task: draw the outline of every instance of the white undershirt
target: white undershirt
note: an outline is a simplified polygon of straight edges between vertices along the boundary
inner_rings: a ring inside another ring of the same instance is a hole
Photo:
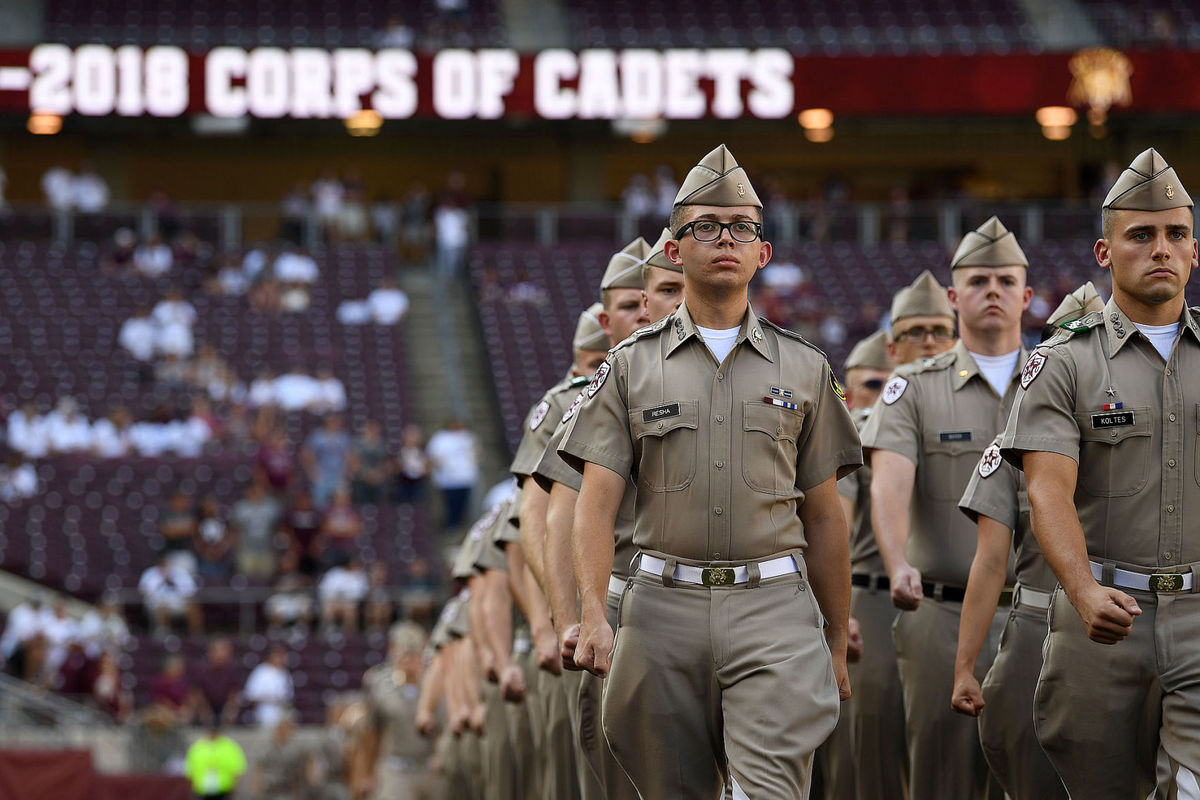
[[[1179,322],[1163,326],[1153,326],[1134,323],[1136,328],[1147,337],[1165,361],[1169,360],[1171,351],[1179,330]]]
[[[723,330],[705,328],[700,326],[696,326],[702,337],[719,364],[723,362],[725,358],[733,348],[740,330],[740,327]]]
[[[1017,364],[1020,353],[1019,349],[1010,353],[999,356],[987,356],[968,351],[979,367],[981,372],[998,396],[1003,397],[1008,387]]]

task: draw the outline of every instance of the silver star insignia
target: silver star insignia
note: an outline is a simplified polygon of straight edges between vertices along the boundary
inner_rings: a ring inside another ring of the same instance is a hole
[[[1114,389],[1110,386],[1110,387],[1106,388],[1105,392],[1108,397],[1115,397],[1116,393]]]

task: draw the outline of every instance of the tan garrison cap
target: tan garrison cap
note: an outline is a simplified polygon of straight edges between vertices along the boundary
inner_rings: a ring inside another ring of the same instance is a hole
[[[395,624],[389,632],[389,644],[394,651],[408,653],[421,652],[425,645],[426,636],[422,628],[416,623],[408,621]]]
[[[1103,311],[1106,302],[1099,295],[1092,282],[1089,281],[1067,295],[1053,312],[1047,320],[1046,325],[1058,325],[1065,322],[1078,319],[1089,313]]]
[[[1122,210],[1160,211],[1183,207],[1193,207],[1193,202],[1174,171],[1154,148],[1149,148],[1138,155],[1122,173],[1104,200],[1103,207],[1107,209]]]
[[[644,289],[644,282],[642,268],[649,254],[649,246],[640,235],[620,251],[611,257],[601,283],[601,291],[618,288],[629,288]]]
[[[951,266],[952,270],[962,267],[987,267],[1028,266],[1028,261],[1014,234],[1006,228],[997,217],[993,216],[975,230],[965,235],[952,259]]]
[[[890,317],[892,324],[907,317],[922,316],[942,316],[954,318],[955,314],[947,295],[946,289],[941,286],[929,270],[925,270],[909,285],[898,291],[893,299],[890,312]]]
[[[665,255],[664,247],[666,242],[673,238],[672,233],[668,228],[664,228],[659,238],[654,244],[650,246],[650,255],[647,260],[647,265],[681,273],[683,272],[681,265],[677,265],[671,262]]]
[[[859,368],[876,369],[890,372],[894,367],[887,354],[887,335],[885,331],[880,330],[857,343],[850,352],[844,365],[844,372]]]
[[[721,207],[750,206],[762,208],[762,204],[754,190],[744,169],[740,167],[725,145],[721,144],[705,156],[687,175],[674,201],[674,206],[689,205],[708,205]]]
[[[609,349],[609,341],[600,324],[598,316],[603,309],[602,303],[595,303],[580,314],[572,343],[574,349],[582,350],[605,351]]]

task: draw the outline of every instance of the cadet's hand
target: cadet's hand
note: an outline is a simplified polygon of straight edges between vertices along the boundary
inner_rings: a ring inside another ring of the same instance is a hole
[[[525,695],[525,680],[523,671],[516,663],[510,663],[501,672],[499,684],[504,700],[514,703],[523,702]]]
[[[534,643],[537,656],[538,668],[554,675],[560,675],[562,671],[562,662],[557,635],[552,627],[547,626],[544,630],[540,631],[534,635]]]
[[[861,658],[863,651],[863,640],[860,623],[857,619],[850,617],[848,623],[848,632],[846,654],[847,662],[852,663],[857,663]]]
[[[1126,638],[1131,632],[1134,617],[1143,613],[1134,598],[1117,589],[1106,587],[1096,583],[1077,598],[1073,598],[1073,602],[1084,624],[1088,636],[1091,640],[1104,644],[1114,644]]]
[[[922,582],[920,571],[906,563],[889,576],[891,598],[894,606],[899,609],[912,611],[917,609],[923,596]]]
[[[575,661],[575,654],[579,638],[581,624],[577,623],[570,626],[562,635],[560,641],[560,656],[562,665],[564,669],[575,671],[583,670]]]
[[[844,652],[833,651],[833,663],[834,673],[838,688],[839,694],[839,700],[844,701],[850,699],[852,692]]]
[[[981,692],[979,683],[973,674],[969,672],[960,672],[956,670],[951,702],[952,707],[955,711],[968,716],[977,717],[982,713],[985,705]]]
[[[470,710],[464,708],[454,715],[450,722],[451,733],[457,737],[464,733],[470,726]]]
[[[580,667],[602,678],[607,676],[611,654],[614,643],[614,634],[603,615],[594,620],[585,620],[581,625],[578,643],[575,650],[574,661]]]
[[[497,683],[499,679],[499,675],[494,656],[490,650],[486,648],[480,648],[480,653],[479,660],[486,680],[492,683]]]
[[[427,711],[423,710],[417,713],[414,722],[414,726],[417,732],[423,737],[428,738],[432,736],[436,729],[436,722],[433,714]]]

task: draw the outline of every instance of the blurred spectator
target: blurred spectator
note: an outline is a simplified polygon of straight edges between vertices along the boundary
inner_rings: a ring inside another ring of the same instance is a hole
[[[46,651],[43,672],[43,683],[48,686],[56,675],[57,676],[68,654],[68,650],[77,637],[78,631],[78,622],[68,614],[65,598],[56,597],[52,605],[51,613],[43,617],[42,631],[46,644]]]
[[[655,208],[655,196],[651,189],[650,180],[643,174],[634,174],[630,178],[621,195],[623,209],[625,213],[635,218],[639,218],[651,214]]]
[[[409,308],[409,298],[403,291],[398,288],[393,277],[386,275],[382,280],[381,285],[369,294],[366,301],[369,308],[372,320],[377,324],[386,325],[394,325],[403,319]]]
[[[4,461],[0,466],[0,502],[13,504],[32,497],[38,494],[38,479],[36,471],[32,465],[24,461],[21,454],[15,450],[9,450],[5,453]]]
[[[135,248],[133,255],[133,264],[139,273],[146,277],[154,279],[159,278],[169,273],[173,265],[173,253],[171,247],[165,243],[159,235],[155,234],[150,237],[143,243]]]
[[[50,208],[56,210],[68,210],[72,208],[75,202],[74,187],[74,175],[60,163],[50,167],[43,175],[41,179],[41,188]]]
[[[194,575],[197,567],[194,546],[194,541],[198,528],[198,516],[192,505],[192,499],[187,492],[177,489],[171,496],[167,506],[159,516],[159,532],[163,539],[163,552],[173,565],[179,566]]]
[[[194,539],[198,573],[201,577],[211,579],[220,579],[229,575],[229,563],[236,536],[223,517],[217,497],[211,495],[204,498],[200,505],[199,516]]]
[[[320,559],[325,564],[333,563],[350,556],[355,552],[358,538],[362,530],[362,518],[352,503],[349,491],[340,484],[335,491],[322,519],[319,539]]]
[[[367,595],[369,588],[368,578],[359,559],[352,556],[329,569],[318,584],[317,593],[320,604],[322,629],[327,633],[337,626],[346,635],[357,633],[359,608]]]
[[[430,237],[430,223],[432,211],[432,199],[426,186],[419,182],[414,182],[409,187],[403,199],[401,214],[401,258],[410,263],[420,263],[425,261]]]
[[[674,173],[669,165],[661,165],[656,168],[654,178],[654,212],[660,219],[669,219],[679,187],[676,182]]]
[[[825,316],[820,323],[820,337],[823,345],[834,348],[839,347],[846,342],[847,334],[846,326],[837,315],[830,314]]]
[[[277,499],[267,494],[261,481],[255,480],[247,486],[241,499],[234,504],[230,520],[235,531],[237,568],[240,574],[255,580],[267,580],[274,575],[276,566],[274,540],[281,512],[281,504]]]
[[[134,262],[134,255],[137,243],[136,235],[128,228],[120,228],[114,233],[112,248],[106,251],[101,258],[101,271],[112,274],[122,274],[133,268]]]
[[[247,398],[251,407],[272,406],[275,401],[275,375],[269,368],[263,368],[249,384]]]
[[[375,504],[381,501],[389,476],[389,463],[386,444],[382,438],[380,424],[374,420],[366,420],[360,435],[354,442],[349,465],[353,501],[357,504],[370,503]]]
[[[49,437],[44,418],[38,414],[35,405],[28,403],[9,414],[7,422],[7,433],[6,440],[10,448],[18,451],[27,457],[34,459],[43,458],[49,454]]]
[[[160,673],[151,681],[150,694],[152,707],[160,709],[176,723],[186,722],[192,715],[189,686],[186,677],[184,657],[175,653],[164,657]]]
[[[302,181],[298,181],[293,187],[283,198],[281,202],[281,220],[279,234],[279,239],[299,246],[305,239],[304,234],[311,208],[309,200],[309,187]]]
[[[158,337],[158,324],[152,316],[150,307],[139,306],[135,311],[133,316],[125,320],[121,327],[118,340],[121,346],[140,362],[148,363],[153,360]]]
[[[277,493],[285,492],[289,487],[295,467],[295,461],[286,432],[282,426],[272,428],[266,440],[261,444],[255,457],[255,465],[256,476],[265,479],[271,490]]]
[[[468,200],[464,192],[465,178],[461,172],[452,172],[447,179],[447,187],[440,198],[434,213],[434,223],[437,251],[438,272],[444,281],[458,274],[461,268],[469,241],[469,216],[466,209]]]
[[[182,224],[177,207],[167,193],[161,189],[155,189],[150,194],[147,201],[147,208],[153,218],[153,228],[165,241],[171,242],[182,232]]]
[[[164,299],[159,302],[152,311],[152,315],[158,326],[158,350],[165,354],[175,354],[183,360],[192,354],[194,347],[192,329],[196,319],[196,313],[192,304],[185,299],[182,290],[178,287],[172,287]]]
[[[64,657],[56,672],[46,676],[43,685],[76,702],[87,703],[90,699],[97,666],[96,660],[88,657],[77,635],[66,642]]]
[[[891,189],[886,221],[887,238],[893,243],[901,243],[908,240],[912,208],[907,187],[902,184],[896,184]]]
[[[192,697],[191,701],[197,721],[203,723],[209,720],[219,720],[226,724],[233,724],[236,720],[241,704],[241,686],[242,672],[233,661],[234,651],[232,642],[226,637],[214,637],[209,643],[205,660],[191,668],[190,686]]]
[[[328,503],[335,489],[346,477],[351,443],[349,435],[345,430],[342,415],[334,413],[325,417],[323,426],[313,430],[306,440],[301,453],[301,462],[305,469],[312,487],[313,500],[318,508],[324,508]]]
[[[236,372],[228,362],[222,358],[216,347],[210,344],[205,344],[200,349],[198,356],[189,363],[188,374],[188,383],[205,393],[212,400],[221,401],[233,398],[235,393],[240,394],[243,389],[239,387]]]
[[[56,409],[47,415],[44,421],[51,451],[55,453],[70,453],[90,450],[91,444],[91,427],[87,419],[79,413],[78,404],[72,397],[64,396],[59,398]]]
[[[322,519],[320,512],[315,509],[311,494],[306,491],[298,492],[284,516],[283,527],[289,538],[289,551],[296,559],[299,571],[308,576],[313,576],[317,573],[320,542],[319,541]]]
[[[396,459],[396,492],[398,502],[412,504],[424,499],[425,493],[425,482],[429,472],[429,461],[423,442],[423,435],[419,426],[410,424],[403,429],[401,446]]]
[[[288,244],[275,260],[273,267],[273,276],[283,284],[312,284],[319,278],[319,271],[315,258],[302,251],[297,245]]]
[[[389,18],[386,28],[379,36],[377,44],[379,48],[394,48],[411,50],[415,42],[415,36],[412,28],[408,26],[402,16],[397,15]]]
[[[250,307],[255,311],[262,314],[274,314],[280,310],[280,301],[281,287],[278,281],[271,275],[266,275],[259,279],[252,287],[249,294]]]
[[[385,632],[390,625],[395,611],[395,606],[388,581],[387,565],[382,561],[373,562],[368,571],[368,589],[363,605],[363,627],[369,632]]]
[[[91,700],[93,705],[110,716],[118,723],[126,723],[133,709],[133,696],[124,686],[117,656],[112,652],[104,651],[99,654],[96,664],[96,671],[91,690]]]
[[[343,176],[343,201],[336,220],[336,229],[339,240],[360,241],[367,237],[369,224],[365,188],[357,170],[347,170]]]
[[[4,657],[7,668],[13,675],[31,682],[41,673],[45,658],[44,622],[47,615],[51,613],[43,594],[39,593],[15,606],[5,620],[4,632],[0,639],[0,654]]]
[[[277,634],[287,627],[294,627],[300,633],[306,633],[311,626],[313,601],[310,579],[299,571],[299,559],[295,554],[290,552],[284,555],[279,576],[273,588],[273,593],[265,600],[264,609],[268,623],[268,633]]]
[[[233,255],[226,255],[221,260],[215,272],[209,279],[206,285],[206,291],[212,294],[218,294],[233,297],[245,295],[252,283],[243,270],[239,259]]]
[[[331,367],[323,364],[318,370],[316,378],[317,396],[308,409],[314,413],[321,414],[344,411],[347,400],[346,392],[343,382],[335,376]]]
[[[208,726],[206,735],[193,742],[186,753],[183,773],[191,782],[195,798],[225,799],[233,797],[240,779],[247,769],[247,763],[243,750],[237,742],[222,733],[219,720],[214,718]]]
[[[109,187],[102,177],[97,174],[91,162],[84,162],[81,166],[79,174],[73,179],[72,190],[75,208],[82,213],[99,213],[105,209],[109,201]]]
[[[97,658],[104,652],[119,654],[132,638],[116,597],[112,595],[104,595],[96,608],[88,611],[80,622],[78,636],[90,658]]]
[[[244,253],[242,260],[242,270],[247,279],[253,282],[267,274],[266,268],[269,261],[269,252],[266,246],[260,244],[252,247]]]
[[[283,646],[275,645],[270,649],[267,660],[256,666],[249,675],[243,693],[246,702],[252,706],[253,720],[264,727],[273,726],[280,720],[290,705],[293,697],[293,686],[291,677],[286,667],[287,653]]]
[[[333,231],[340,213],[345,190],[333,170],[328,169],[323,171],[318,179],[312,183],[311,190],[316,218],[323,231],[327,236]]]
[[[289,800],[305,797],[306,778],[305,769],[309,754],[307,749],[294,738],[295,725],[295,713],[290,711],[282,715],[272,731],[270,745],[262,756],[256,761],[255,768],[250,777],[250,785],[253,796],[262,800]]]
[[[475,435],[465,428],[461,420],[451,419],[443,429],[436,431],[430,439],[426,448],[432,469],[432,481],[441,493],[444,505],[444,524],[446,528],[457,529],[463,523],[472,492],[479,478],[479,451]]]
[[[188,361],[175,353],[165,353],[161,359],[155,365],[153,373],[155,382],[168,389],[182,391],[187,387],[189,367]]]
[[[433,619],[438,592],[438,583],[435,577],[433,568],[425,558],[417,556],[409,564],[406,578],[403,582],[403,595],[404,613],[407,618],[421,621]]]
[[[306,285],[301,283],[282,284],[278,299],[278,310],[287,313],[301,313],[307,311],[311,303],[311,297]]]
[[[151,702],[138,716],[131,732],[130,750],[131,766],[136,771],[160,772],[177,762],[184,752],[183,726],[191,716],[186,682],[184,678],[184,661],[181,655],[169,655],[164,658],[161,671],[151,684],[150,690]]]
[[[201,610],[193,600],[197,587],[189,571],[172,564],[165,552],[159,556],[156,563],[143,572],[138,584],[148,616],[153,623],[155,635],[164,635],[169,631],[172,621],[181,617],[186,618],[190,634],[200,634],[203,628]]]
[[[316,380],[305,372],[301,365],[295,364],[287,372],[275,378],[273,385],[273,403],[285,411],[307,410],[321,402],[321,388]]]
[[[401,206],[388,192],[381,192],[375,199],[370,208],[371,225],[376,239],[381,244],[390,252],[395,248],[400,227]]]

